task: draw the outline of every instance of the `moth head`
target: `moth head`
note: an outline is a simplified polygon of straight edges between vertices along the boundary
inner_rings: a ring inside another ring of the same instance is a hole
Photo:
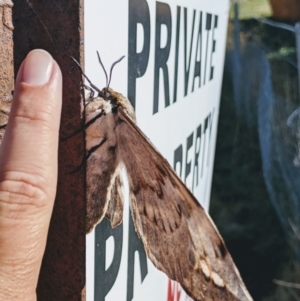
[[[108,96],[107,100],[109,100],[113,108],[113,110],[119,108],[117,107],[122,107],[127,115],[128,115],[133,122],[136,122],[136,118],[134,109],[131,104],[129,100],[123,95],[122,94],[115,91],[111,88],[104,88],[102,91],[106,90],[104,91],[105,95],[109,95]]]
[[[75,58],[71,56],[72,59],[77,65],[80,69],[82,74],[86,79],[91,86],[85,86],[91,91],[89,96],[86,99],[86,115],[95,114],[104,111],[105,113],[112,112],[116,112],[118,107],[122,107],[124,111],[133,122],[136,122],[135,112],[130,102],[126,97],[110,88],[110,84],[112,76],[112,72],[115,65],[119,63],[126,56],[123,56],[119,59],[113,63],[110,69],[109,77],[99,55],[98,50],[97,52],[98,60],[104,72],[106,79],[106,87],[101,90],[91,82],[89,78],[85,75],[79,63]],[[93,98],[95,92],[99,95]]]

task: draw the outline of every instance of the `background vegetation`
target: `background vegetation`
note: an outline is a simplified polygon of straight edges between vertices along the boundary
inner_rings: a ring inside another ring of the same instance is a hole
[[[294,212],[291,195],[296,195],[293,205],[300,206],[300,196],[291,181],[299,179],[300,169],[295,168],[293,159],[299,156],[300,134],[300,122],[295,124],[294,132],[289,130],[286,123],[288,118],[295,108],[300,107],[297,61],[297,52],[294,33],[261,23],[257,18],[269,17],[271,13],[269,2],[265,0],[240,0],[239,5],[239,21],[235,20],[233,9],[230,14],[227,48],[221,102],[215,163],[210,212],[224,238],[231,253],[254,300],[269,301],[279,301],[300,300],[299,290],[274,284],[274,278],[293,283],[300,283],[299,251],[300,240],[297,236],[299,223],[292,229],[289,218]],[[264,164],[266,157],[271,165],[268,176],[276,199],[282,210],[282,217],[274,207],[274,199],[270,195],[270,186],[267,185]],[[265,141],[270,133],[274,138],[267,156],[263,154]],[[290,183],[284,178],[282,168],[292,169]],[[269,132],[262,133],[261,127],[269,128]],[[270,100],[261,111],[262,102]],[[290,229],[286,229],[280,219],[283,219]],[[267,120],[268,112],[271,119]]]

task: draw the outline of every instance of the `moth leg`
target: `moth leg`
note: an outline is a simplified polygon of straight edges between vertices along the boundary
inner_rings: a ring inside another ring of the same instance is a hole
[[[90,92],[87,98],[85,99],[86,101],[84,105],[87,106],[90,101],[91,100],[94,98],[95,92],[92,87],[88,86],[89,85],[82,84],[81,87]],[[86,103],[87,101],[88,103]]]
[[[97,120],[103,116],[107,115],[105,114],[107,113],[103,110],[99,113],[93,118],[86,123],[80,128],[74,132],[70,135],[66,137],[61,139],[60,141],[63,142],[76,135],[81,132],[85,130],[92,124]]]
[[[81,73],[86,79],[92,88],[101,94],[102,93],[100,89],[92,83],[88,77],[87,77],[83,71],[82,67],[81,66],[77,60],[73,57],[71,55],[71,58],[76,64],[79,68],[81,72]]]

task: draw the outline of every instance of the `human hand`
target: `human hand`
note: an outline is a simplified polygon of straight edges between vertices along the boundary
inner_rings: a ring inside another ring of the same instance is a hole
[[[36,288],[42,259],[44,252],[52,209],[56,192],[57,178],[58,138],[62,98],[62,78],[60,69],[57,64],[48,53],[42,50],[35,50],[30,52],[20,67],[17,77],[11,111],[7,127],[0,150],[0,296],[0,300],[17,301],[15,300],[31,301],[36,300]]]

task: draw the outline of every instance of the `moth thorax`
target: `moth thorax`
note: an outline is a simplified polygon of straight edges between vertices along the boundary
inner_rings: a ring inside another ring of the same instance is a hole
[[[95,97],[90,101],[86,107],[86,116],[90,115],[91,114],[96,114],[102,111],[103,111],[106,113],[110,113],[112,108],[110,101],[108,101],[104,99],[101,97]]]

